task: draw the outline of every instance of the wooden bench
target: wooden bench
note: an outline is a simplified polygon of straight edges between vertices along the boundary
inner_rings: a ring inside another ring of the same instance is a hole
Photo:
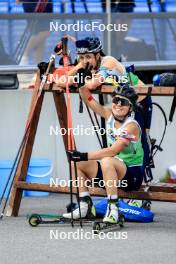
[[[45,85],[44,89],[39,99],[37,96],[39,90],[40,82],[39,74],[38,74],[33,95],[27,122],[30,121],[30,126],[28,130],[27,134],[25,138],[25,142],[21,150],[21,154],[17,165],[17,169],[15,174],[15,178],[10,198],[8,211],[8,215],[17,216],[19,211],[23,190],[43,191],[55,193],[69,193],[69,188],[67,187],[64,188],[60,186],[55,187],[51,187],[48,185],[42,184],[26,183],[26,178],[28,166],[31,156],[36,133],[43,101],[45,92],[52,92],[54,100],[58,118],[61,128],[67,129],[67,115],[65,99],[64,94],[59,92],[57,87],[53,85]],[[172,184],[154,184],[149,186],[148,191],[145,191],[143,186],[139,191],[130,192],[126,192],[119,190],[119,197],[134,199],[148,200],[159,201],[172,202],[176,202],[176,185]],[[144,86],[139,88],[135,88],[139,95],[146,95],[148,94],[156,96],[172,96],[176,95],[176,87],[160,87]],[[94,93],[103,94],[101,93],[111,94],[114,89],[110,86],[103,86],[98,90],[94,91]],[[94,189],[90,189],[90,194],[98,196],[105,196],[106,194],[104,189],[96,188]],[[68,144],[67,139],[67,135],[64,135],[63,138],[64,145],[66,151]],[[71,93],[78,93],[77,90],[72,89]]]

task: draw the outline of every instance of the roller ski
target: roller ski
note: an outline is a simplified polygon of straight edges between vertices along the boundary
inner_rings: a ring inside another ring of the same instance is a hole
[[[104,231],[109,229],[113,229],[115,227],[120,226],[118,227],[123,227],[124,225],[125,219],[123,215],[119,213],[119,211],[117,205],[116,206],[117,200],[109,200],[106,213],[105,216],[102,221],[94,221],[93,226],[93,228],[94,234],[98,234],[99,232]]]
[[[79,223],[80,221],[80,217],[79,208],[76,208],[76,204],[74,203],[71,204],[67,205],[67,213],[65,213],[62,215],[41,214],[32,214],[28,219],[30,226],[35,227],[39,225],[40,224],[67,224],[72,223],[72,216],[73,218],[74,223]],[[87,197],[80,198],[80,206],[82,222],[85,223],[91,223],[92,225],[92,220],[94,220],[96,216],[96,212],[91,199],[90,197],[86,196]]]
[[[131,200],[128,201],[128,204],[132,206],[139,207],[137,208],[142,208],[147,210],[150,211],[151,209],[152,202],[149,200],[140,201],[131,199]]]
[[[36,227],[41,224],[49,224],[60,223],[62,218],[62,216],[60,215],[43,214],[39,214],[35,213],[31,215],[28,218],[28,222],[30,226],[35,227]]]
[[[35,227],[36,227],[40,225],[53,224],[71,224],[71,219],[63,217],[63,215],[44,214],[38,214],[34,213],[28,217],[28,222],[30,226]],[[89,219],[84,218],[82,221],[84,223],[91,223],[93,222]],[[79,223],[80,219],[74,219],[74,223],[80,224]]]

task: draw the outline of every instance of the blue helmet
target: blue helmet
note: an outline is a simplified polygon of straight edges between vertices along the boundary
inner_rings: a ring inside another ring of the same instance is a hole
[[[100,42],[99,38],[95,37],[87,37],[84,39],[78,40],[76,41],[76,45],[77,53],[79,54],[92,53],[96,53],[100,52],[103,57],[104,54],[102,50],[103,50],[103,49],[101,41]]]

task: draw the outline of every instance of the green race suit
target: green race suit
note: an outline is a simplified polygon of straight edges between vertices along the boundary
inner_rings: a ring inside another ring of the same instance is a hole
[[[143,158],[144,154],[141,142],[141,130],[139,125],[132,117],[128,117],[125,121],[120,128],[116,129],[114,125],[115,125],[115,120],[113,116],[114,115],[111,115],[108,120],[107,123],[107,139],[108,147],[112,146],[112,145],[122,134],[125,129],[126,125],[133,122],[133,123],[137,124],[140,130],[140,136],[138,141],[132,141],[132,139],[125,149],[116,155],[115,157],[123,161],[128,167],[137,166],[142,166],[143,162]]]

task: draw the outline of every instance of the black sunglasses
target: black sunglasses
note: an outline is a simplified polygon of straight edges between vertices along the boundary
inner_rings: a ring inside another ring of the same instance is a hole
[[[113,97],[112,101],[114,104],[118,104],[120,101],[120,105],[123,106],[128,106],[132,105],[129,101],[128,99],[123,98],[115,96],[116,97]]]

